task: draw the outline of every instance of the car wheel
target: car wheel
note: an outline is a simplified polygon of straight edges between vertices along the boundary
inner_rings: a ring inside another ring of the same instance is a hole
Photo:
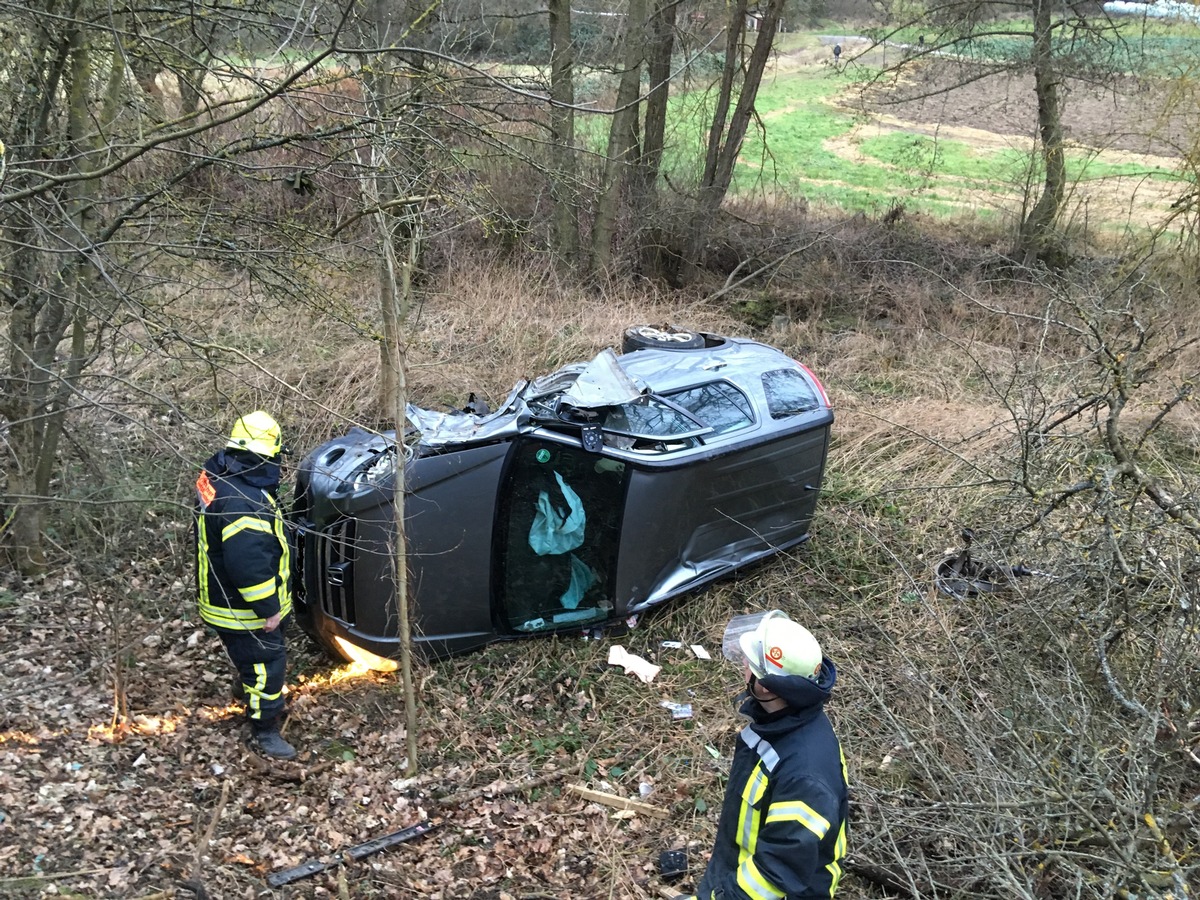
[[[935,581],[939,590],[951,597],[961,600],[987,594],[999,593],[1009,587],[1009,583],[1002,573],[993,568],[980,565],[972,560],[962,561],[959,556],[950,556],[941,560],[937,565],[935,571]]]
[[[690,350],[705,348],[705,338],[697,332],[668,325],[661,326],[637,325],[626,329],[622,343],[622,352],[627,353],[642,349]]]

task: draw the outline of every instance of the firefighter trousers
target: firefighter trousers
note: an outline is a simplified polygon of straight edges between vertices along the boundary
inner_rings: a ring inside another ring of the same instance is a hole
[[[217,631],[231,662],[236,669],[245,694],[246,714],[255,732],[277,730],[282,721],[285,703],[283,692],[286,668],[285,622],[272,631]]]

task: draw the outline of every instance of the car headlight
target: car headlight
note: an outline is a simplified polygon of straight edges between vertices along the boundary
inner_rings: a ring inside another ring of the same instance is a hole
[[[344,657],[354,663],[372,671],[381,672],[395,672],[400,664],[395,660],[377,655],[368,650],[350,642],[341,636],[334,636],[333,640]]]

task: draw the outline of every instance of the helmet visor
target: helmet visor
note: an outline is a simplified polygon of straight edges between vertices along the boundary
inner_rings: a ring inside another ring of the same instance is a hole
[[[761,640],[756,637],[763,622],[768,619],[783,614],[778,610],[740,615],[732,618],[726,626],[722,641],[722,653],[725,658],[735,663],[750,662],[752,667],[761,665],[761,660],[756,661],[748,657],[743,645],[743,636],[750,636],[746,643],[761,645]]]

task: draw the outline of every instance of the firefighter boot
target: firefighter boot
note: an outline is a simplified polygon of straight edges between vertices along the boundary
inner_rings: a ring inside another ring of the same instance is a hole
[[[251,748],[271,758],[283,760],[293,760],[297,755],[296,749],[282,737],[276,727],[270,728],[272,729],[253,732],[250,741]]]

